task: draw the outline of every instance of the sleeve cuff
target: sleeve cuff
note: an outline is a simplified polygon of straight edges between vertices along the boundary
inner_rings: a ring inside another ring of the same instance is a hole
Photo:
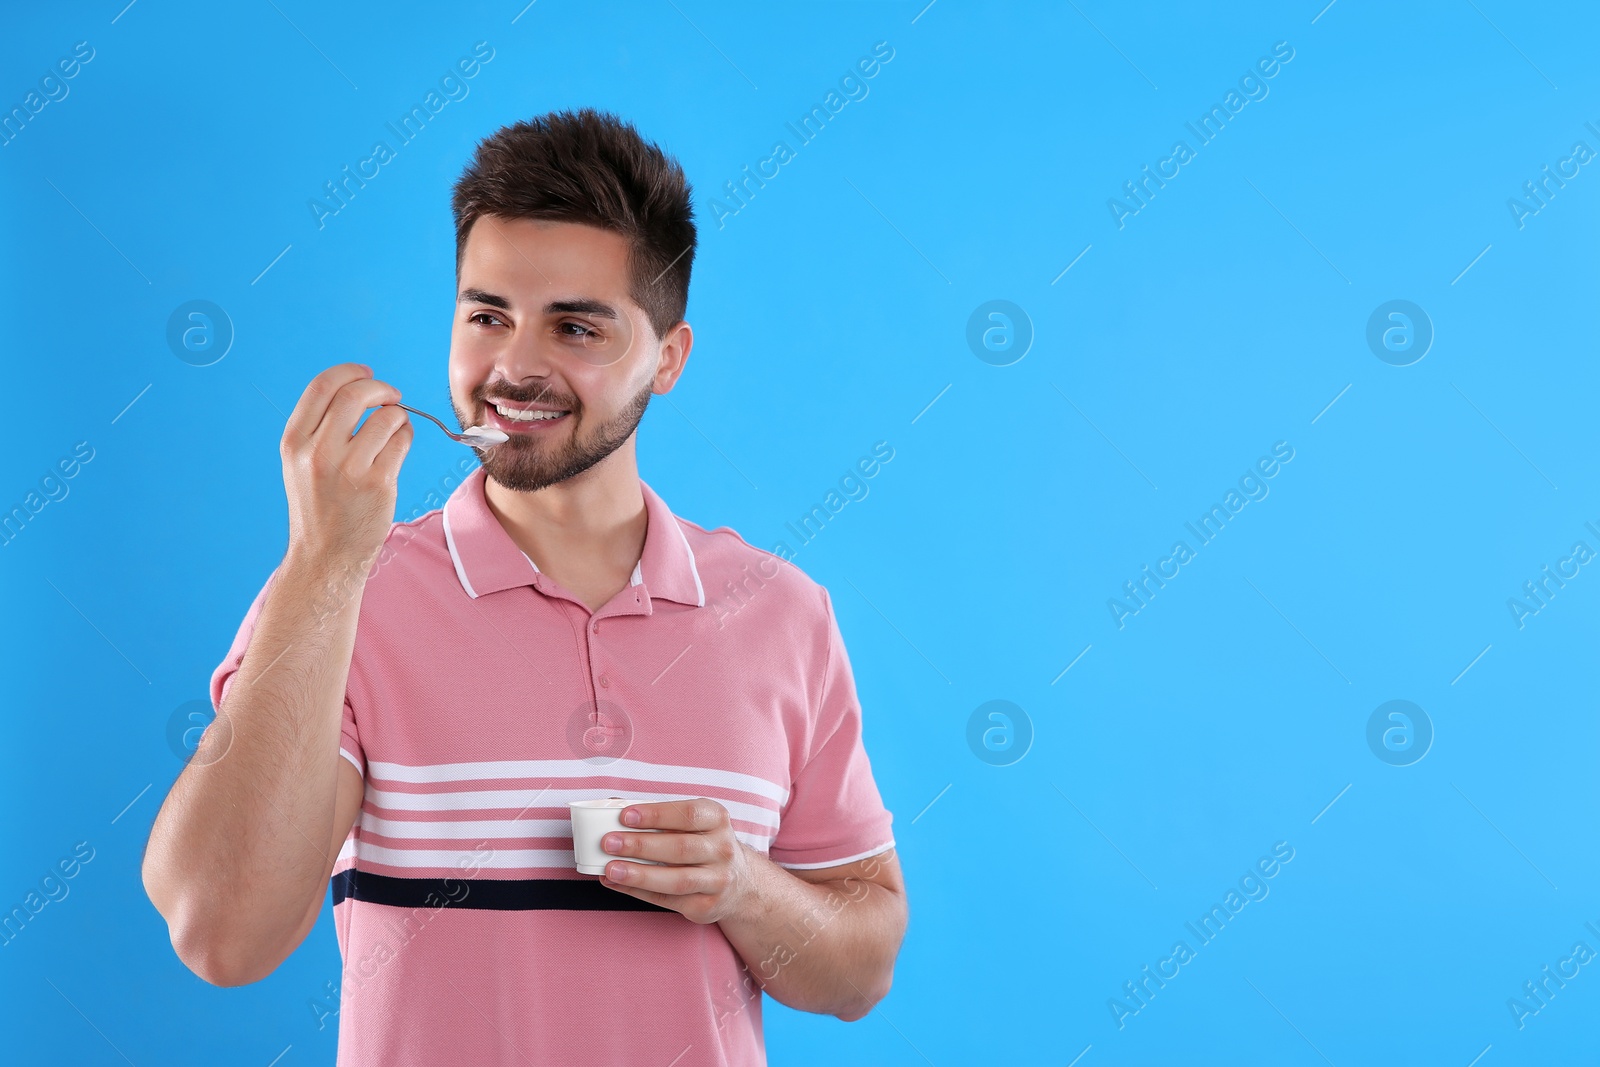
[[[773,860],[777,865],[786,869],[797,870],[812,870],[844,865],[877,855],[895,847],[895,843],[892,839],[886,843],[876,846],[868,850],[857,854],[821,862],[789,863]]]

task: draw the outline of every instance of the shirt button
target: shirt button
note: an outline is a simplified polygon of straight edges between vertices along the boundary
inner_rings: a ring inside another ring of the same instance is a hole
[[[592,623],[592,632],[598,633],[600,622],[597,620]]]
[[[601,674],[599,677],[599,684],[603,687],[609,687],[609,680],[607,675]]]

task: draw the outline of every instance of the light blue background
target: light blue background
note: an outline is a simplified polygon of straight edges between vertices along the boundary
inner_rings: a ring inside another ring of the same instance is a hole
[[[769,548],[881,439],[896,455],[795,562],[832,591],[855,670],[873,768],[894,820],[912,913],[891,996],[855,1025],[766,1004],[772,1064],[1547,1063],[1593,1053],[1600,965],[1589,964],[1520,1029],[1506,1002],[1581,941],[1600,951],[1594,660],[1600,568],[1588,565],[1520,629],[1506,602],[1600,524],[1594,442],[1597,165],[1589,164],[1520,229],[1506,202],[1600,125],[1591,7],[1471,2],[1185,5],[905,3],[806,5],[479,3],[452,12],[278,0],[230,7],[114,2],[8,11],[0,41],[0,107],[11,109],[81,39],[96,55],[0,154],[0,299],[9,417],[0,421],[0,507],[10,509],[80,440],[96,455],[0,554],[6,612],[5,828],[0,901],[8,910],[81,840],[96,856],[0,954],[1,1039],[18,1062],[332,1064],[337,1038],[310,1007],[340,970],[330,912],[272,977],[246,988],[214,989],[182,967],[140,885],[138,863],[154,813],[180,768],[165,732],[175,708],[198,699],[287,538],[277,439],[305,382],[329,363],[365,360],[419,405],[444,415],[453,254],[449,189],[478,139],[502,124],[565,106],[613,109],[679,158],[695,186],[701,241],[688,312],[697,340],[680,387],[652,404],[640,432],[641,473],[682,516]],[[340,213],[319,230],[306,204],[481,39],[496,56]],[[1106,605],[1279,440],[1295,458],[1121,630]],[[1246,873],[1281,840],[1295,859],[1120,1030],[1108,1004]],[[1107,204],[1282,40],[1295,57],[1121,230]],[[895,55],[813,142],[719,229],[710,202],[882,40]],[[168,315],[193,298],[220,304],[238,336],[216,365],[186,365],[166,345]],[[1396,368],[1367,348],[1368,315],[1393,298],[1420,304],[1436,332],[1425,359]],[[1392,698],[1423,707],[1437,736],[1419,763],[1388,766],[1366,744],[1367,718]],[[996,298],[1024,308],[1035,338],[1020,362],[994,367],[967,347],[968,316]],[[1023,708],[1034,739],[1017,763],[992,767],[967,746],[968,718],[997,698]],[[408,515],[461,455],[420,423],[398,494]]]

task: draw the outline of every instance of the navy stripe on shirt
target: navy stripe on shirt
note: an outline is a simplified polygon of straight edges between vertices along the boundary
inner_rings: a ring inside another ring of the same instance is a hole
[[[514,879],[404,878],[381,875],[350,868],[333,876],[331,883],[334,906],[348,899],[396,907],[461,908],[503,910],[655,911],[678,914],[672,910],[603,886],[597,878],[567,879]]]

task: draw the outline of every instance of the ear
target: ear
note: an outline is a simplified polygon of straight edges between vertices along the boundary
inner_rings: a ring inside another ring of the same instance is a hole
[[[653,392],[659,395],[669,393],[683,372],[693,344],[693,333],[689,323],[680,320],[666,331],[659,345],[659,359],[653,383]]]

